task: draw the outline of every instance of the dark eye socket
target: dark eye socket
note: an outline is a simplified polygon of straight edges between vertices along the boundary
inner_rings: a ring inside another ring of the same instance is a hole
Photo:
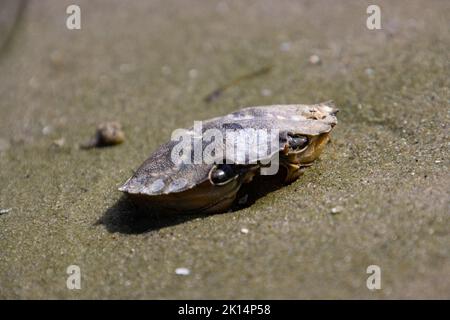
[[[295,150],[301,150],[308,146],[309,141],[308,137],[300,135],[288,135],[288,142],[290,147]]]
[[[215,185],[223,185],[235,179],[238,175],[235,171],[233,166],[228,164],[220,164],[216,166],[215,166],[210,173],[210,181]]]

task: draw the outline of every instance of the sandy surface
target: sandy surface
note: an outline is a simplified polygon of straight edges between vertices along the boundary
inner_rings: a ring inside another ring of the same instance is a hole
[[[366,29],[367,1],[245,1],[140,1],[80,1],[82,12],[82,30],[70,31],[65,28],[66,8],[71,1],[29,1],[12,37],[0,55],[0,209],[12,209],[0,216],[0,298],[419,298],[450,298],[449,132],[450,78],[450,3],[446,1],[381,1],[383,30],[373,31]],[[204,217],[179,216],[137,217],[121,200],[117,188],[145,158],[177,128],[191,126],[194,121],[224,114],[243,106],[282,103],[310,103],[333,99],[341,109],[332,141],[321,158],[300,180],[259,199],[254,205],[240,211]],[[84,151],[76,147],[91,136],[97,123],[113,119],[122,122],[128,139],[122,146]],[[240,76],[272,64],[271,73],[241,82],[208,105],[202,99],[216,88]],[[371,291],[366,288],[366,267],[375,263],[382,269],[382,290]],[[66,267],[74,264],[82,269],[82,290],[66,289]],[[322,59],[321,65],[311,65],[308,58],[315,53]],[[174,273],[177,267],[189,268],[190,274],[183,277]],[[343,207],[339,214],[330,214],[335,206]]]

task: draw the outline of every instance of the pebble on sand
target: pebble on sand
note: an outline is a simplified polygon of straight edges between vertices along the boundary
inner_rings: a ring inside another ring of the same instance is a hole
[[[65,139],[62,137],[63,138],[56,139],[52,141],[52,147],[56,147],[59,148],[63,147],[65,143]]]
[[[54,131],[52,126],[46,125],[48,126],[43,127],[42,132],[43,135],[48,135],[52,133]]]
[[[106,122],[98,125],[96,131],[95,136],[85,143],[81,145],[81,148],[86,149],[109,146],[117,145],[123,143],[125,139],[125,135],[119,122]]]
[[[8,213],[13,209],[11,208],[7,208],[9,209],[0,209],[0,215]]]
[[[241,233],[246,234],[248,234],[249,230],[248,228],[241,228]]]
[[[321,60],[319,56],[315,54],[309,57],[309,63],[313,65],[317,65],[321,64]]]
[[[338,214],[342,212],[344,210],[343,207],[339,206],[335,206],[337,207],[334,207],[331,209],[331,213],[334,214]]]
[[[185,276],[190,274],[190,270],[188,268],[180,267],[175,270],[175,272],[177,275],[181,275]]]

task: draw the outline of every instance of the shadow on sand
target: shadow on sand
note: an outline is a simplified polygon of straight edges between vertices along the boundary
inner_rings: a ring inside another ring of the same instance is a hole
[[[122,196],[114,205],[107,209],[103,216],[94,225],[104,225],[109,232],[117,232],[127,234],[139,234],[154,231],[186,222],[198,218],[206,218],[213,214],[198,213],[180,214],[164,212],[158,209],[144,208],[138,206],[125,196]],[[231,213],[248,207],[255,203],[258,199],[273,191],[277,190],[283,186],[279,177],[275,176],[271,177],[256,177],[252,183],[244,186],[238,191],[237,199],[245,199],[245,201],[237,201],[229,211]]]
[[[176,214],[164,212],[154,209],[144,209],[136,205],[125,196],[122,196],[114,205],[108,208],[101,218],[94,225],[104,225],[108,231],[113,233],[116,232],[127,234],[139,234],[153,231],[178,224],[201,217],[206,217],[209,215],[201,214]]]

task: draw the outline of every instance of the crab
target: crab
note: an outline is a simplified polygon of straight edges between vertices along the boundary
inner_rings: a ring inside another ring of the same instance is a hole
[[[277,133],[268,152],[256,152],[255,148],[260,148],[261,144],[246,140],[235,146],[239,150],[251,151],[238,159],[228,159],[229,153],[220,152],[229,147],[228,141],[223,141],[211,156],[213,161],[204,162],[186,161],[197,159],[193,152],[195,139],[184,160],[174,159],[174,151],[181,142],[174,139],[160,146],[135,172],[119,189],[127,195],[132,201],[146,208],[157,208],[166,212],[189,213],[217,213],[227,211],[237,200],[237,194],[243,185],[251,184],[257,176],[259,183],[270,183],[262,173],[275,163],[280,168],[274,173],[286,184],[294,181],[318,158],[328,141],[330,132],[337,123],[336,114],[338,110],[332,101],[312,105],[292,104],[248,107],[224,116],[204,121],[199,135],[205,135],[208,130],[213,129],[227,137],[227,131],[239,132],[246,129],[275,131]],[[200,144],[204,150],[210,141],[204,138]],[[186,135],[195,135],[193,127],[185,130]],[[268,142],[264,141],[264,150],[268,150]]]

